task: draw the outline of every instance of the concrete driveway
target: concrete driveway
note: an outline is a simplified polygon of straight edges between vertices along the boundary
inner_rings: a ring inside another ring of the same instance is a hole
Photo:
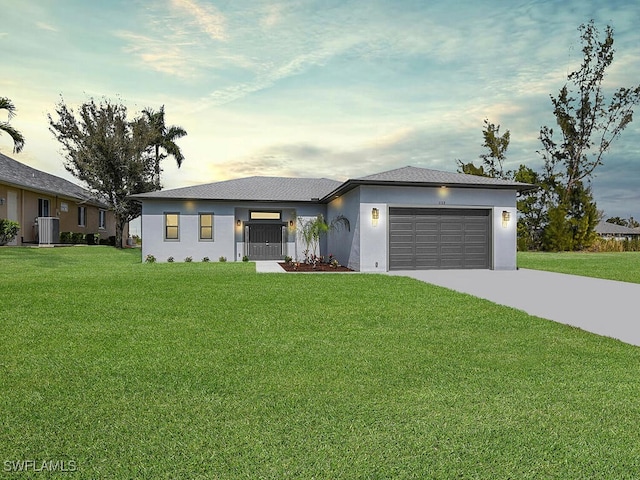
[[[492,301],[496,303],[522,310],[532,315],[577,327],[590,332],[605,336],[612,337],[633,345],[640,346],[640,284],[628,283],[533,270],[522,269],[514,271],[460,270],[395,271],[388,274],[406,276]]]

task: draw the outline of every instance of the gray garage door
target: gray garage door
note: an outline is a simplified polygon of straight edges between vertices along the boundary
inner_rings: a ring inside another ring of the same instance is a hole
[[[490,249],[491,226],[489,210],[469,209],[403,208],[390,208],[389,213],[390,229],[389,246],[390,254],[389,258],[390,270],[417,269],[489,269],[491,260]]]

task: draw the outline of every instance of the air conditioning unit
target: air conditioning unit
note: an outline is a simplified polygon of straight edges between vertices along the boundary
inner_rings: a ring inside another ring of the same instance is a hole
[[[60,234],[59,223],[59,218],[55,217],[38,217],[37,222],[38,242],[40,245],[53,244],[59,243]]]

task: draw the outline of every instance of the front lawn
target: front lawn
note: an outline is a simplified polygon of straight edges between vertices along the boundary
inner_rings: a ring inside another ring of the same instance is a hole
[[[0,353],[0,457],[5,473],[24,460],[73,462],[77,478],[631,478],[640,473],[640,384],[638,380],[639,348],[407,278],[365,274],[256,274],[252,263],[140,264],[139,251],[119,251],[105,246],[47,249],[0,248],[0,329],[3,338]]]
[[[550,253],[546,252],[518,252],[518,267],[585,276],[636,283],[640,283],[640,252],[609,252],[605,253],[571,252]]]

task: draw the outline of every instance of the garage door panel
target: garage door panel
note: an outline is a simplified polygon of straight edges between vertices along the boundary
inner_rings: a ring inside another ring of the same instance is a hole
[[[486,244],[486,235],[472,235],[466,234],[468,235],[464,235],[464,242],[465,244],[470,243],[479,243]]]
[[[416,235],[415,238],[415,242],[416,244],[427,243],[438,243],[439,236],[437,234],[433,234],[431,235]]]
[[[437,257],[438,253],[439,255],[440,249],[436,246],[416,246],[415,251],[416,256],[433,256]]]
[[[490,239],[491,235],[490,210],[419,208],[390,208],[389,261],[389,268],[393,270],[404,269],[447,269],[490,268]]]
[[[458,244],[463,243],[464,236],[461,234],[455,235],[447,233],[446,234],[442,233],[440,237],[440,243],[444,244],[453,243]]]

